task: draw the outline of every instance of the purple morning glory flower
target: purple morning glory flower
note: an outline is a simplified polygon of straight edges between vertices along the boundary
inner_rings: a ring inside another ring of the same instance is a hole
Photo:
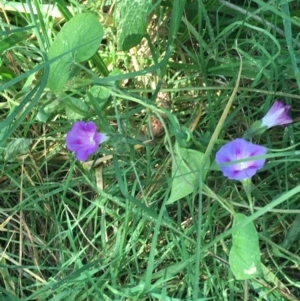
[[[86,123],[83,121],[78,121],[73,124],[71,130],[67,134],[66,138],[66,142],[67,148],[75,153],[76,158],[80,161],[84,161],[92,154],[97,150],[99,144],[107,140],[109,138],[105,134],[97,132],[97,128],[95,123],[90,121]]]
[[[271,127],[279,125],[283,125],[291,123],[292,121],[288,114],[290,107],[289,105],[284,105],[281,101],[277,100],[276,100],[274,104],[263,118],[262,121],[262,126],[267,126],[267,128],[271,128]]]
[[[220,168],[224,175],[230,179],[240,180],[244,180],[252,177],[256,173],[258,169],[262,168],[265,162],[265,159],[256,159],[252,161],[248,161],[237,163],[222,165],[232,161],[246,159],[257,156],[266,154],[267,151],[265,147],[259,145],[253,144],[243,139],[236,139],[221,147],[219,151],[216,154],[216,161],[218,165],[221,165]]]

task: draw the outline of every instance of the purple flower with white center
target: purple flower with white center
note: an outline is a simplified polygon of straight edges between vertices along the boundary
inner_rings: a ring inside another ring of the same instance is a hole
[[[274,104],[263,118],[262,121],[262,126],[267,126],[267,128],[271,128],[271,127],[279,125],[283,125],[291,123],[292,121],[291,117],[288,114],[290,109],[290,105],[284,105],[281,101],[277,100],[276,100]]]
[[[255,159],[252,161],[248,161],[230,164],[225,164],[234,161],[246,159],[266,154],[267,150],[265,147],[259,145],[253,144],[243,139],[236,139],[221,147],[220,149],[216,154],[216,161],[218,165],[221,165],[220,168],[224,175],[230,179],[243,180],[251,178],[257,171],[263,167],[265,163],[265,159]]]
[[[97,132],[97,128],[95,123],[90,121],[86,123],[83,121],[78,121],[73,124],[71,130],[67,134],[66,138],[66,142],[67,148],[75,153],[76,158],[80,161],[86,161],[89,156],[95,152],[100,144],[108,139],[108,138],[105,134]]]

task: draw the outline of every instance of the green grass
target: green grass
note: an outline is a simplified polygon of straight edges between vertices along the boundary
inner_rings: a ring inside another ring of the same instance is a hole
[[[48,1],[58,7],[52,12],[39,0],[0,4],[0,113],[0,145],[1,149],[0,202],[0,300],[77,300],[229,300],[300,300],[299,253],[299,189],[300,162],[298,153],[300,105],[299,55],[300,1],[187,1],[182,12],[178,0],[158,2],[148,21],[149,36],[129,52],[117,49],[118,22],[115,8],[110,7],[112,1]],[[291,105],[292,126],[272,128],[252,141],[268,148],[267,163],[252,179],[252,196],[255,202],[252,215],[242,183],[224,178],[214,161],[215,153],[225,142],[241,137],[252,123],[262,118],[277,98]],[[81,12],[93,12],[103,24],[104,38],[96,54],[89,61],[76,64],[79,72],[59,93],[53,94],[47,86],[50,63],[47,59],[47,52],[52,42],[67,20]],[[246,281],[236,280],[229,266],[228,257],[232,242],[233,210],[249,216],[247,223],[253,221],[258,233],[264,276]],[[191,194],[167,206],[172,186],[172,164],[175,142],[187,148],[202,152],[211,163],[206,178],[197,182]],[[80,163],[66,148],[64,139],[73,122],[72,117],[76,112],[84,120],[92,120],[111,137],[86,163]],[[146,127],[151,116],[160,119],[166,131],[162,136],[152,139],[149,129],[143,140],[139,140],[140,131]],[[7,146],[17,138],[31,138],[30,148],[22,154],[7,154]],[[171,101],[168,109],[161,109],[155,101],[159,92],[169,93]],[[89,110],[80,109],[74,99],[86,103]]]

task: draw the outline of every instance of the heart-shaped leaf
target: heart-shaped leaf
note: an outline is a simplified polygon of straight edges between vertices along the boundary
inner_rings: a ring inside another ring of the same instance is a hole
[[[90,13],[83,13],[75,16],[64,25],[49,49],[48,55],[50,59],[60,56],[57,60],[50,65],[50,71],[48,81],[48,85],[52,92],[58,92],[62,90],[67,82],[73,74],[75,69],[74,63],[78,63],[87,60],[96,52],[103,37],[103,28],[94,14]]]
[[[171,204],[180,199],[188,195],[194,191],[195,187],[197,187],[199,179],[199,172],[202,172],[202,179],[204,179],[206,175],[207,171],[207,167],[210,165],[209,161],[203,163],[203,153],[195,150],[179,147],[177,143],[174,148],[174,159],[172,163],[172,176],[173,180],[172,183],[171,195],[166,204]]]
[[[229,256],[229,261],[231,270],[237,280],[241,280],[250,279],[262,276],[262,269],[261,265],[260,256],[259,241],[257,232],[253,223],[248,223],[247,225],[239,228],[232,235],[232,245]],[[234,216],[233,228],[237,225],[248,217],[243,214],[239,213]]]
[[[130,0],[122,0],[116,2],[117,37],[117,41],[118,49],[121,50],[126,51],[140,43],[142,39],[146,34],[147,18],[152,4],[152,0],[140,0],[136,1]]]
[[[88,110],[88,106],[83,101],[79,99],[74,97],[69,96],[66,98],[65,105],[65,109],[66,115],[69,120],[73,120],[80,119],[84,117],[86,117]]]

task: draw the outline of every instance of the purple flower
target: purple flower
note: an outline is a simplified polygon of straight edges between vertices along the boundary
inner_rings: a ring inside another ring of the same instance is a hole
[[[246,159],[257,156],[266,154],[266,148],[262,146],[253,144],[243,139],[236,139],[221,147],[219,151],[216,154],[216,161],[218,165],[221,165],[220,168],[224,175],[230,179],[240,180],[244,180],[250,178],[255,174],[258,169],[262,168],[265,162],[265,159],[255,159],[252,161],[247,161],[238,163],[226,164],[228,162]]]
[[[86,123],[83,121],[78,121],[73,124],[71,130],[67,133],[66,140],[67,147],[70,151],[74,151],[76,158],[80,161],[84,161],[92,154],[97,150],[99,144],[107,140],[109,138],[105,134],[97,132],[97,128],[95,123],[90,121]]]
[[[288,124],[292,122],[292,120],[288,115],[289,109],[290,111],[290,106],[286,105],[285,105],[280,101],[278,100],[277,99],[271,108],[268,112],[263,118],[262,121],[262,126],[267,126],[267,128],[270,128],[274,126]]]

